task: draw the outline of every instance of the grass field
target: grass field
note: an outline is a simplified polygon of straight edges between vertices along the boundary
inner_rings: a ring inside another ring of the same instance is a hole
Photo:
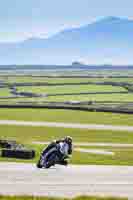
[[[34,121],[38,121],[65,122],[74,123],[101,124],[120,125],[133,125],[133,115],[123,114],[108,113],[100,112],[101,113],[93,112],[77,111],[67,110],[63,110],[51,109],[53,110],[45,109],[15,109],[1,108],[0,111],[0,119],[3,120],[3,119],[8,120],[15,120]]]
[[[132,102],[133,100],[133,93],[129,93],[125,94],[96,94],[80,95],[69,95],[61,96],[63,95],[58,96],[54,96],[38,98],[30,98],[24,97],[13,99],[8,100],[9,103],[10,102],[14,102],[14,103],[18,101],[32,101],[36,102],[43,101],[72,101],[70,100],[79,101],[120,101],[124,103],[125,102]],[[6,92],[5,90],[1,91],[0,89],[0,96],[9,96],[11,95],[8,91]],[[7,100],[5,100],[1,99],[0,102],[6,102]],[[46,93],[44,92],[43,92],[44,94]],[[29,92],[31,92],[30,90]]]
[[[81,153],[81,156],[79,152],[79,154],[81,157],[82,158],[83,154],[85,158],[84,159],[84,164],[87,164],[88,161],[88,164],[105,165],[105,164],[110,165],[133,165],[133,148],[125,147],[127,148],[115,147],[101,147],[93,146],[89,147],[80,147],[84,149],[99,150],[104,150],[109,152],[113,152],[115,154],[113,155],[105,155],[86,153]],[[75,155],[75,158],[78,159],[78,156]],[[76,162],[78,163],[79,162],[80,164],[80,160]],[[78,151],[75,152],[78,153]],[[73,159],[72,161],[74,161]],[[83,162],[83,159],[82,160]]]
[[[86,130],[66,128],[58,128],[38,127],[10,126],[0,125],[0,138],[17,140],[18,142],[25,143],[36,149],[37,155],[36,159],[32,162],[37,162],[40,152],[43,147],[42,145],[38,146],[39,145],[31,145],[33,141],[51,141],[55,139],[64,137],[65,135],[69,135],[73,137],[74,142],[91,142],[95,143],[99,142],[101,143],[105,142],[112,143],[126,143],[133,144],[133,134],[130,132],[106,131],[90,130]],[[45,109],[0,109],[0,119],[18,120],[33,121],[49,121],[64,122],[87,123],[102,124],[125,125],[133,125],[133,116],[131,115],[119,114],[87,112],[79,111],[52,110]],[[133,152],[132,148],[108,148],[108,150],[115,152],[115,156],[96,155],[94,154],[82,153],[75,151],[74,152],[71,162],[75,164],[96,164],[133,165]],[[8,159],[0,159],[0,160],[5,161]],[[12,158],[7,160],[12,161]],[[91,148],[96,148],[95,146]],[[106,149],[105,147],[102,149]]]
[[[84,196],[72,198],[60,198],[44,197],[34,197],[32,196],[33,197],[28,196],[30,197],[26,196],[28,197],[24,196],[15,196],[17,197],[13,196],[14,197],[6,196],[0,196],[0,200],[128,200],[128,198],[124,198],[110,197],[90,197]]]
[[[42,98],[32,98],[32,100],[39,101],[66,101],[70,100],[91,101],[107,101],[111,100],[116,101],[121,101],[125,102],[129,101],[133,101],[133,93],[121,94],[100,94],[80,95],[74,95],[74,93],[93,92],[120,92],[125,91],[127,90],[121,87],[117,87],[106,85],[80,85],[74,86],[70,85],[70,86],[46,86],[35,87],[37,86],[31,87],[18,87],[18,91],[33,92],[33,93],[52,94],[58,93],[61,96],[53,96]],[[1,80],[3,80],[7,83],[11,83],[20,82],[22,83],[27,82],[33,82],[58,83],[77,83],[84,82],[86,83],[90,81],[91,82],[100,82],[104,81],[119,82],[128,82],[133,83],[133,79],[131,78],[58,78],[52,77],[54,78],[34,77],[1,77]],[[0,89],[0,96],[7,96],[10,94],[8,89],[6,88],[4,89]],[[62,96],[61,93],[73,93],[73,95]],[[21,100],[28,100],[27,98],[25,99],[22,96]],[[12,102],[12,99],[8,101]],[[31,98],[28,99],[31,100]]]
[[[46,93],[50,94],[61,93],[59,94],[66,93],[72,93],[89,92],[112,92],[127,91],[124,88],[120,87],[100,85],[79,85],[75,86],[69,85],[71,86],[48,86],[32,87],[19,87],[19,91],[27,91],[25,92],[29,91],[35,93]]]
[[[8,103],[12,102],[23,101],[21,102],[30,101],[38,102],[47,101],[73,101],[71,100],[78,101],[119,101],[124,103],[129,102],[133,102],[133,93],[129,93],[125,94],[96,94],[80,95],[69,95],[61,96],[63,95],[58,96],[54,96],[38,98],[37,96],[37,98],[33,97],[33,98],[22,97],[18,99],[18,98],[8,100]],[[6,100],[1,99],[0,102],[7,102],[7,98]],[[4,96],[4,92],[3,94],[1,93],[2,96]],[[10,95],[9,93],[8,97]]]
[[[21,76],[7,77],[2,76],[1,75],[0,80],[2,80],[8,83],[13,83],[17,82],[15,83],[24,82],[40,82],[57,83],[75,83],[92,81],[93,82],[102,81],[106,81],[123,82],[128,82],[133,83],[133,78],[58,78],[54,77],[52,78],[36,77],[29,77],[31,76],[27,77]]]
[[[133,144],[133,134],[125,132],[109,131],[82,130],[74,129],[55,128],[37,127],[30,127],[4,126],[0,126],[0,138],[5,139],[17,140],[19,142],[23,143],[36,150],[37,154],[36,158],[32,161],[36,163],[39,157],[39,154],[44,147],[44,145],[36,145],[31,143],[34,141],[49,141],[49,142],[55,139],[65,137],[63,136],[69,135],[73,137],[73,141],[76,142],[91,142],[95,143],[99,142],[103,143],[126,143]],[[73,154],[71,162],[73,164],[96,164],[117,165],[133,165],[133,149],[131,148],[125,148],[103,147],[102,150],[103,149],[111,151],[115,153],[115,155],[114,156],[106,155],[100,155],[87,153],[83,153],[76,151],[73,152]],[[13,161],[22,162],[22,161],[23,160],[18,160],[3,158],[0,159],[2,161]],[[100,149],[102,148],[98,147],[95,147],[95,146],[90,148],[93,149]],[[27,162],[28,161],[23,161],[23,162]]]
[[[1,125],[0,128],[0,138],[11,139],[15,139],[18,141],[31,144],[32,141],[49,141],[53,140],[57,138],[61,138],[67,135],[69,135],[73,137],[74,142],[94,142],[121,143],[126,143],[133,144],[133,134],[129,132],[123,131],[122,132],[116,131],[88,130],[75,129],[65,128],[58,128],[52,127],[54,128],[44,127],[33,127],[17,126]]]
[[[97,94],[81,95],[74,95],[58,96],[52,96],[44,98],[44,100],[55,101],[66,101],[73,100],[77,101],[75,100],[84,101],[116,101],[129,102],[133,101],[133,93],[129,93],[125,94]]]
[[[0,88],[0,97],[4,96],[7,97],[5,96],[10,96],[11,95],[9,89],[7,88]]]

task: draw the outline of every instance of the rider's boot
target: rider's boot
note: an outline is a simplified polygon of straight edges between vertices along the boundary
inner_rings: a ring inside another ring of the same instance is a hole
[[[58,164],[66,166],[68,165],[68,161],[66,160],[62,160],[57,163]]]

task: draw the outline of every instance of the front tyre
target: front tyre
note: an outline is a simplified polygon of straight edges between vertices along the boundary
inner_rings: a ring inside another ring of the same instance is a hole
[[[42,165],[40,163],[40,159],[36,165],[37,168],[42,168]]]

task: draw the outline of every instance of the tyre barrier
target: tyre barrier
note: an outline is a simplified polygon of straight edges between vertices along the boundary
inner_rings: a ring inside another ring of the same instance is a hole
[[[9,149],[17,145],[16,141],[4,140],[0,140],[0,147],[3,148]]]
[[[35,151],[34,150],[22,149],[2,149],[1,154],[2,157],[12,158],[27,159],[33,159],[35,156]]]
[[[15,141],[9,140],[0,140],[1,156],[2,157],[14,158],[25,159],[33,159],[35,156],[35,150],[26,148],[23,144],[20,144]]]

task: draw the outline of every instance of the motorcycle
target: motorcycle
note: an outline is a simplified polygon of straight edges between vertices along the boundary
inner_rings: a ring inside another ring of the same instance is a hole
[[[67,161],[69,157],[70,156],[62,155],[59,149],[59,145],[55,145],[57,146],[53,147],[48,151],[44,151],[41,155],[39,160],[37,164],[37,168],[51,168],[49,167],[56,165],[54,164],[58,164],[62,165],[62,162],[64,166],[65,165],[67,164]]]

